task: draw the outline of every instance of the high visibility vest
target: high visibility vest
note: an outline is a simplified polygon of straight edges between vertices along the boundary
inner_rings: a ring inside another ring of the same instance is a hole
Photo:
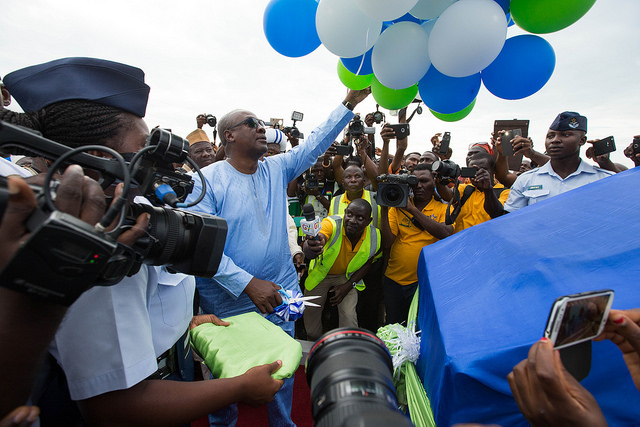
[[[341,249],[343,235],[342,230],[343,217],[335,215],[326,218],[333,224],[333,232],[319,257],[311,261],[310,270],[305,282],[305,288],[310,291],[317,286],[326,276],[336,260]],[[373,258],[380,248],[381,240],[380,231],[370,223],[365,230],[365,237],[360,247],[353,258],[349,263],[345,275],[345,280],[347,280],[370,259]],[[360,291],[365,290],[365,283],[361,280],[357,283],[356,288]]]
[[[372,210],[372,223],[376,228],[378,225],[378,220],[379,208],[376,201],[375,196],[376,192],[371,192],[367,190],[363,190],[362,198],[370,203]],[[346,193],[342,194],[342,195],[334,197],[330,206],[329,215],[336,215],[343,216],[346,209],[346,205],[342,203],[343,198],[346,197]]]

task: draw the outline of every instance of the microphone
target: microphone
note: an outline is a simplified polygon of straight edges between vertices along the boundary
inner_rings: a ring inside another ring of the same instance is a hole
[[[311,239],[318,240],[317,236],[320,231],[320,218],[316,217],[314,209],[312,204],[308,203],[304,204],[302,209],[305,219],[300,221],[301,226],[303,233],[311,238]]]

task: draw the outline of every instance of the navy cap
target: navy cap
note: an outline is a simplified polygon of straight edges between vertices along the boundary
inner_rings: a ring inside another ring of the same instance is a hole
[[[549,128],[549,129],[554,130],[560,131],[569,130],[578,130],[582,131],[587,132],[587,118],[583,116],[576,112],[565,111],[557,116]]]
[[[144,118],[150,89],[144,82],[144,72],[138,68],[116,62],[93,58],[73,57],[55,60],[47,63],[31,66],[13,72],[5,76],[3,81],[9,91],[25,112],[34,112],[56,102],[70,100],[84,100],[91,101],[126,111]]]

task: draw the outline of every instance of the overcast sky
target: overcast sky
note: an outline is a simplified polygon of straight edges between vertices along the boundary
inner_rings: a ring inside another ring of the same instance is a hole
[[[292,109],[306,114],[298,127],[307,134],[343,99],[346,92],[335,73],[338,58],[321,46],[308,56],[294,59],[281,56],[270,47],[263,32],[263,14],[267,1],[257,0],[108,1],[74,0],[2,0],[0,26],[1,76],[23,67],[69,56],[90,56],[122,62],[144,69],[151,91],[146,120],[150,127],[161,125],[184,137],[195,128],[195,115],[208,112],[219,117],[235,108],[249,109],[262,118],[283,117],[288,125]],[[556,54],[556,66],[553,76],[541,91],[523,100],[511,101],[499,99],[481,87],[475,108],[467,118],[455,123],[441,122],[427,110],[411,122],[410,151],[423,151],[430,147],[429,137],[436,132],[450,131],[455,160],[461,163],[469,143],[488,140],[495,119],[531,119],[530,133],[536,148],[542,151],[545,132],[557,113],[567,110],[577,111],[589,118],[589,138],[601,138],[614,134],[618,151],[612,158],[628,166],[633,164],[621,154],[634,135],[640,133],[640,0],[598,0],[589,12],[573,26],[543,37],[553,46]],[[375,102],[371,97],[356,109],[363,114],[375,110]],[[514,26],[509,28],[508,37],[526,33]],[[514,64],[514,69],[528,64]],[[8,108],[19,110],[15,103]]]

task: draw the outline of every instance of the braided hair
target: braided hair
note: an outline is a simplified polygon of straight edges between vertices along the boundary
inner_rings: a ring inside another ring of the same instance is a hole
[[[71,100],[54,103],[35,112],[25,113],[19,113],[8,110],[0,110],[0,119],[10,123],[27,127],[41,132],[44,137],[74,148],[86,145],[105,145],[117,150],[115,139],[120,133],[133,127],[135,116],[116,108],[85,100]]]

